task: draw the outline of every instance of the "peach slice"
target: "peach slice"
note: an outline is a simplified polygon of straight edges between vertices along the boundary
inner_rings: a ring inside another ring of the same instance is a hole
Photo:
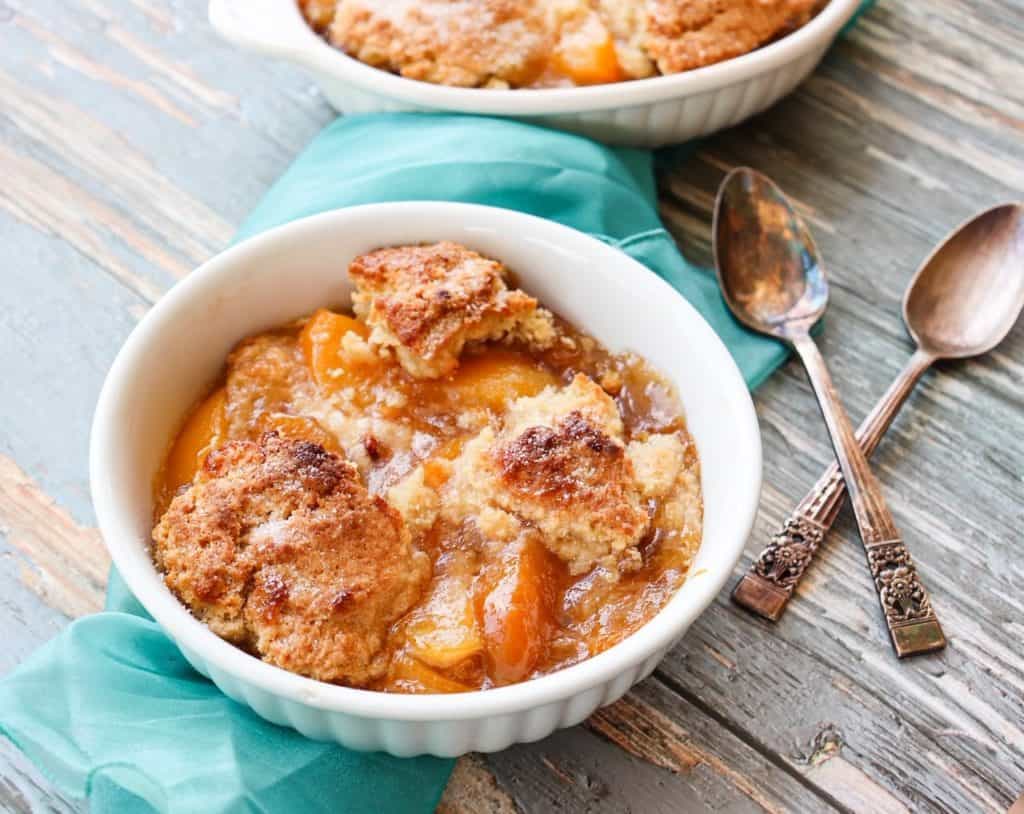
[[[616,82],[626,78],[618,59],[615,43],[612,35],[596,13],[590,11],[582,14],[577,14],[564,21],[561,36],[550,58],[550,69],[553,73],[569,78],[575,85],[590,85]]]
[[[354,318],[324,309],[319,309],[308,320],[301,331],[299,342],[316,383],[328,391],[337,390],[350,385],[369,367],[364,358],[354,359],[344,351],[343,338],[350,331],[365,339],[370,333],[365,325]]]
[[[442,386],[447,392],[447,397],[453,405],[465,409],[482,408],[499,411],[512,401],[520,397],[536,395],[546,387],[559,383],[556,376],[521,353],[509,350],[491,350],[486,353],[465,358],[453,374]]]
[[[176,439],[167,458],[163,479],[165,488],[171,494],[181,486],[190,483],[205,460],[207,453],[226,431],[226,392],[221,386],[206,398],[193,410]]]
[[[553,627],[552,609],[555,578],[552,556],[537,538],[528,537],[504,563],[504,573],[479,605],[489,676],[497,684],[509,684],[524,680],[535,670],[544,652]]]
[[[413,612],[405,629],[405,634],[409,652],[420,661],[431,667],[443,670],[449,669],[482,651],[483,645],[472,600],[469,575],[459,574],[442,574],[435,581],[430,594],[424,603]]]
[[[474,688],[446,677],[440,672],[424,664],[405,651],[400,651],[392,657],[386,681],[385,688],[395,691],[409,693],[453,693],[470,691]]]

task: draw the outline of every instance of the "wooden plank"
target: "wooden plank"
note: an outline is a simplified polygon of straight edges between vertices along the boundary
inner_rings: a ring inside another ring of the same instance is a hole
[[[64,599],[64,591],[50,586],[66,586],[67,576],[62,570],[65,563],[77,574],[86,563],[71,555],[75,540],[83,542],[87,552],[97,543],[96,535],[86,530],[85,534],[32,483],[28,482],[8,457],[0,455],[0,624],[4,645],[0,650],[0,674],[5,674],[31,654],[40,644],[56,635],[67,624],[67,617],[58,610],[47,605],[36,592],[44,592],[50,597]],[[84,803],[68,800],[55,792],[50,784],[13,744],[0,736],[0,811],[21,814],[31,812],[50,812],[64,814],[86,810]],[[54,548],[41,556],[47,570],[38,568],[33,555],[40,537],[49,538]],[[77,600],[91,589],[73,586],[66,591]],[[98,591],[93,591],[86,604],[92,609],[103,598]]]
[[[482,758],[475,755],[469,755],[457,761],[444,793],[437,809],[437,814],[476,814],[481,811],[490,814],[518,814],[519,809],[512,796],[500,786]]]
[[[76,617],[103,610],[102,597],[111,560],[97,530],[79,527],[66,512],[54,503],[10,458],[0,455],[0,510],[6,543],[33,567],[23,575],[24,582],[49,606],[69,617]]]
[[[71,814],[88,811],[85,803],[67,800],[53,793],[49,784],[16,748],[8,740],[0,739],[0,764],[4,768],[0,773],[0,810],[14,814]]]

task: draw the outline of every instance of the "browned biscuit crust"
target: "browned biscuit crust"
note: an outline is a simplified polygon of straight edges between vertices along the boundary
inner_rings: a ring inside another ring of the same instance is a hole
[[[551,45],[542,2],[533,0],[341,0],[327,34],[330,42],[361,61],[412,79],[453,86],[476,87],[496,84],[518,86],[530,84],[543,70]]]
[[[546,547],[568,564],[571,574],[581,574],[600,564],[612,572],[628,570],[637,564],[636,547],[650,522],[622,437],[622,424],[614,402],[588,377],[579,373],[568,387],[547,389],[536,396],[517,400],[506,416],[504,429],[496,434],[490,426],[468,443],[453,466],[454,473],[444,492],[445,512],[454,517],[471,515],[486,537],[512,538],[525,526],[536,530]]]
[[[821,0],[684,0],[647,0],[645,49],[663,74],[678,73],[743,55],[805,24],[813,16]]]
[[[349,275],[358,288],[352,299],[355,310],[372,328],[371,343],[394,349],[400,363],[414,376],[433,379],[456,368],[461,351],[466,342],[500,338],[511,333],[522,333],[525,339],[542,344],[553,336],[549,315],[543,320],[529,319],[538,313],[536,300],[523,292],[506,287],[504,266],[456,243],[445,241],[434,244],[381,249],[355,258],[349,266]]]
[[[512,495],[511,505],[518,506],[521,513],[534,518],[542,528],[549,525],[541,516],[571,513],[585,517],[592,536],[621,542],[608,544],[609,551],[622,550],[638,540],[647,527],[648,517],[640,503],[630,464],[626,459],[625,449],[621,442],[606,435],[578,411],[572,411],[553,427],[537,426],[529,428],[495,450],[501,481]],[[573,563],[580,559],[580,567],[585,570],[590,563],[589,556],[581,559],[574,539],[577,535],[565,525],[548,529],[552,549]]]
[[[175,498],[154,531],[155,558],[169,588],[219,636],[254,650],[267,661],[294,672],[321,680],[362,686],[385,672],[384,645],[389,626],[416,602],[431,570],[427,556],[414,549],[400,516],[379,497],[370,497],[352,464],[311,443],[285,440],[270,432],[257,443],[238,440],[213,451],[188,491]]]
[[[519,400],[509,413],[506,426],[491,452],[498,476],[499,505],[538,528],[547,547],[568,563],[571,573],[583,573],[599,562],[613,569],[631,566],[629,551],[640,540],[650,521],[641,500],[631,464],[622,441],[622,427],[616,406],[595,382],[579,373],[569,386],[558,392],[546,391],[536,397]]]

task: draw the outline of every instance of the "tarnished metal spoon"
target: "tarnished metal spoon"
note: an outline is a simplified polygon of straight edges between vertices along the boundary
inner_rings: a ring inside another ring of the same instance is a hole
[[[966,358],[981,355],[996,347],[1016,324],[1024,306],[1024,205],[1009,203],[990,208],[955,228],[922,264],[908,286],[903,303],[904,322],[917,347],[904,368],[859,427],[855,436],[869,458],[919,379],[935,361]],[[846,496],[846,487],[837,464],[832,464],[797,506],[733,591],[734,601],[769,621],[777,621],[836,518]]]
[[[847,487],[870,568],[895,651],[901,657],[938,650],[945,646],[945,637],[888,508],[879,485],[858,442],[822,356],[809,332],[827,306],[828,288],[820,258],[808,230],[780,189],[771,180],[749,168],[734,169],[722,183],[716,201],[713,231],[715,262],[724,297],[733,314],[749,328],[788,341],[802,360],[821,409]]]

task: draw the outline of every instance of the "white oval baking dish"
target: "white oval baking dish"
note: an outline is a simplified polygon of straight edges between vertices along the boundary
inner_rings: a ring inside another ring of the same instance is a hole
[[[91,489],[99,525],[114,562],[134,594],[200,672],[211,678],[223,692],[275,723],[291,726],[312,738],[333,740],[360,750],[382,750],[401,756],[425,753],[452,757],[469,751],[495,751],[582,721],[599,706],[614,701],[648,673],[718,593],[739,559],[757,508],[761,473],[761,444],[755,412],[740,373],[725,347],[700,315],[664,281],[620,251],[568,227],[508,210],[463,204],[414,202],[370,205],[334,211],[287,224],[235,246],[208,261],[172,289],[142,319],[119,352],[102,388],[93,423],[90,453]],[[345,270],[354,256],[382,245],[453,239],[506,262],[528,292],[612,348],[639,352],[676,383],[700,457],[705,508],[703,541],[688,581],[657,616],[629,638],[596,657],[556,673],[513,686],[464,694],[418,696],[370,692],[317,682],[264,663],[216,637],[169,592],[151,560],[152,484],[168,445],[190,407],[217,379],[230,348],[240,339],[328,305],[346,305],[351,290]]]
[[[293,0],[210,0],[209,15],[213,27],[228,40],[241,47],[298,64],[309,71],[330,103],[343,114],[407,110],[456,112],[513,117],[574,131],[608,143],[652,147],[697,138],[736,124],[765,109],[795,88],[816,66],[841,29],[856,11],[861,0],[831,0],[811,22],[784,38],[743,56],[688,72],[620,83],[573,88],[498,90],[447,87],[406,79],[361,63],[327,44],[309,28]]]

